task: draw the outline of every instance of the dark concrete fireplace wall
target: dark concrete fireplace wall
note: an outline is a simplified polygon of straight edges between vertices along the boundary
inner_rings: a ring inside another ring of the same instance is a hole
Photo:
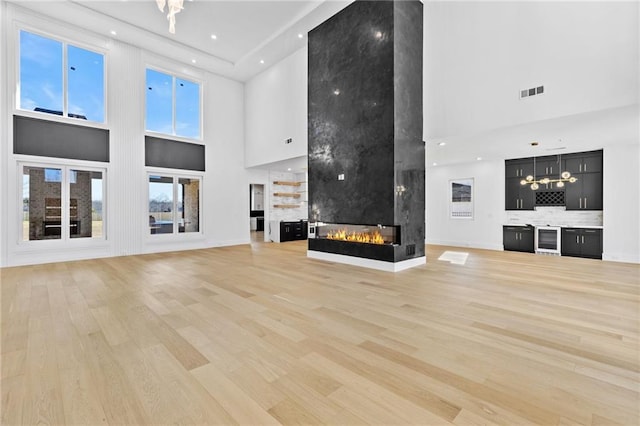
[[[395,262],[424,256],[425,222],[425,160],[422,136],[422,74],[423,4],[418,1],[356,1],[309,33],[308,81],[309,217],[310,221],[368,225],[400,225],[401,244],[393,247],[389,254],[368,256],[348,245],[357,243],[315,240],[309,240],[309,249]]]

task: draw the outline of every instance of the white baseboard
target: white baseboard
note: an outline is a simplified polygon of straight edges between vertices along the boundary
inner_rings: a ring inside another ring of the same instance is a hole
[[[397,262],[389,262],[356,257],[323,252],[312,250],[307,250],[307,257],[320,260],[345,264],[390,272],[399,272],[414,267],[424,265],[426,262],[426,257],[424,256],[403,261]]]
[[[602,260],[607,261],[619,262],[626,263],[631,263],[640,264],[640,254],[616,253],[603,253],[603,257]]]
[[[445,240],[428,240],[426,244],[440,245],[458,247],[468,248],[485,249],[490,250],[503,251],[503,244],[496,244],[473,242],[447,241]]]

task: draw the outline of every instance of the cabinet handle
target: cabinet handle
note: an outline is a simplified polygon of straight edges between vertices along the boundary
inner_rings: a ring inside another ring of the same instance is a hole
[[[582,163],[580,163],[579,166],[579,172],[582,172]]]
[[[587,163],[585,163],[584,166],[584,172],[587,172]]]
[[[582,238],[582,244],[584,244],[584,236],[582,236],[581,240]]]
[[[579,200],[579,208],[582,209],[582,197],[580,197]]]
[[[579,237],[577,234],[576,239],[576,243],[579,244]]]
[[[587,197],[584,197],[584,208],[587,209]]]

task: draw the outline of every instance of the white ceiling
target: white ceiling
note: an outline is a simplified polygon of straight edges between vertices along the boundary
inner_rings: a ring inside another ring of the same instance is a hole
[[[112,1],[90,0],[55,0],[45,1],[23,0],[8,0],[14,3],[60,21],[84,28],[98,34],[138,46],[155,53],[224,76],[240,81],[245,81],[305,45],[307,32],[327,19],[349,4],[352,0],[296,0],[278,1],[260,0],[244,1],[200,0],[184,1],[184,9],[176,15],[176,34],[169,33],[169,24],[165,13],[160,12],[154,0],[120,0]],[[211,34],[216,34],[216,40],[212,39]]]

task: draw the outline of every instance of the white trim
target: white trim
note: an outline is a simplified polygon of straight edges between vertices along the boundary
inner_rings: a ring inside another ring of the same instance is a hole
[[[399,272],[411,268],[424,265],[426,264],[426,256],[419,257],[397,262],[389,262],[349,256],[312,250],[307,250],[307,257],[314,259],[345,264],[390,272]]]

